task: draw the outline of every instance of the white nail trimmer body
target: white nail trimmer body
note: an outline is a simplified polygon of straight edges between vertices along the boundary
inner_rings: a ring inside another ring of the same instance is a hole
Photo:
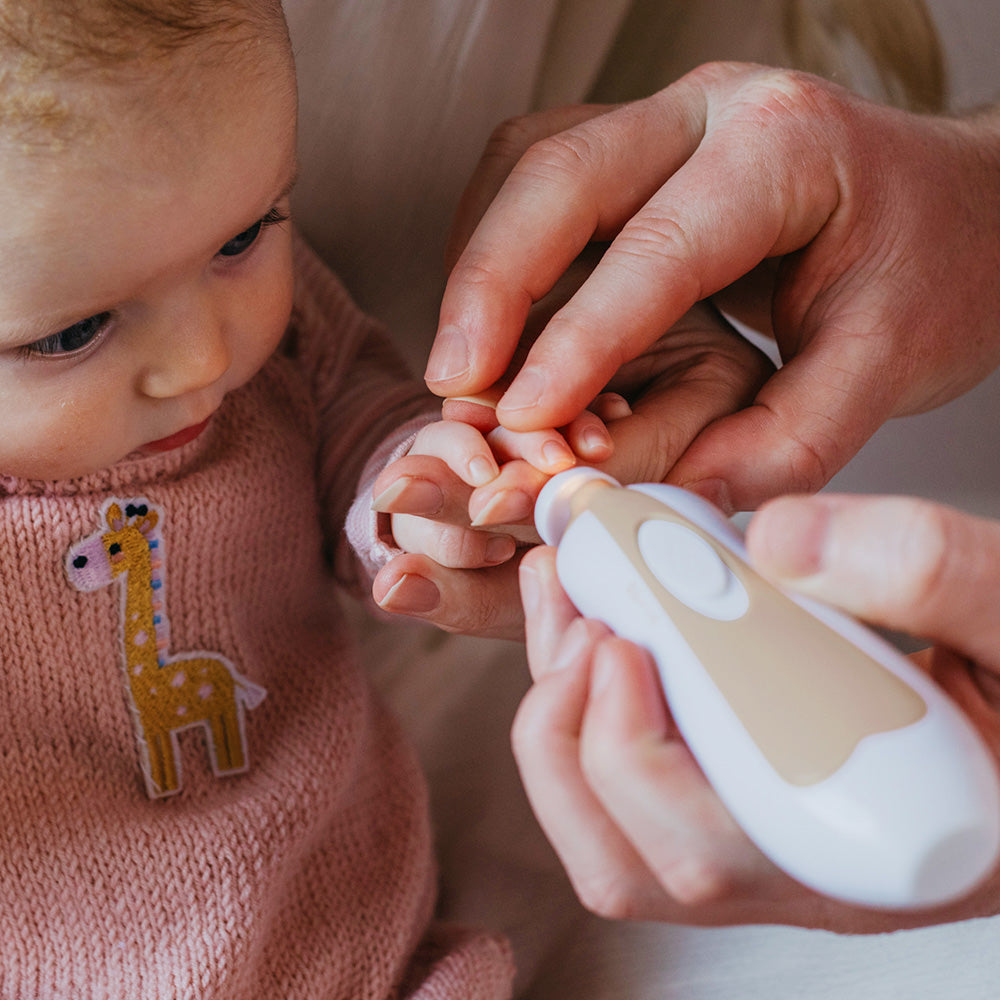
[[[667,700],[678,729],[723,803],[757,846],[779,867],[817,892],[852,903],[879,908],[917,908],[940,904],[967,894],[994,868],[1000,848],[1000,786],[994,761],[968,720],[932,681],[893,646],[851,618],[821,604],[780,590],[750,568],[740,532],[709,502],[682,489],[655,483],[626,487],[595,469],[575,468],[555,476],[542,490],[534,512],[538,531],[547,544],[558,545],[557,568],[562,585],[580,612],[649,650],[656,661]]]

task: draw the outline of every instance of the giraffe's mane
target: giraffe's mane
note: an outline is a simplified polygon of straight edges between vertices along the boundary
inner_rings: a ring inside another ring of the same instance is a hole
[[[154,631],[159,665],[164,666],[164,656],[170,645],[170,629],[165,607],[165,567],[162,537],[159,530],[162,519],[158,512],[154,523],[150,523],[148,512],[156,509],[143,502],[144,512],[125,516],[125,527],[133,528],[145,539],[150,551],[150,577],[151,599],[153,606]]]

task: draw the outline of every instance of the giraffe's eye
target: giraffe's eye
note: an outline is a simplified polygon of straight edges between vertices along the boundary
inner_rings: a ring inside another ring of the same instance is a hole
[[[121,545],[118,543],[112,543],[109,547],[108,551],[110,555],[115,555],[121,552]]]

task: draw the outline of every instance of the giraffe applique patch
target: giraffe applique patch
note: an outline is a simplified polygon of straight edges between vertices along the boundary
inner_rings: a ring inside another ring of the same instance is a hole
[[[216,777],[244,772],[248,766],[244,718],[246,708],[253,709],[265,698],[265,690],[241,675],[224,655],[203,652],[169,653],[169,623],[165,609],[165,569],[163,540],[159,530],[162,514],[145,499],[111,499],[100,508],[100,529],[71,546],[65,563],[70,582],[81,591],[91,591],[116,583],[123,587],[122,618],[123,661],[143,776],[151,799],[173,795],[182,789],[178,732],[200,725],[205,731],[211,766]]]

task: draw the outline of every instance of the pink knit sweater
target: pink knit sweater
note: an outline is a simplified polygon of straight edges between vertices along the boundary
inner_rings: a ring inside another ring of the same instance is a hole
[[[366,461],[407,420],[427,409],[426,396],[405,379],[385,342],[313,256],[299,246],[296,308],[286,343],[250,383],[229,396],[199,439],[168,454],[126,460],[111,469],[73,482],[41,483],[0,477],[0,996],[7,1000],[92,998],[237,1000],[396,998],[494,1000],[509,996],[512,973],[506,943],[494,936],[433,924],[434,875],[425,791],[415,758],[360,672],[357,650],[338,609],[336,586],[367,589],[365,574],[340,530]]]

